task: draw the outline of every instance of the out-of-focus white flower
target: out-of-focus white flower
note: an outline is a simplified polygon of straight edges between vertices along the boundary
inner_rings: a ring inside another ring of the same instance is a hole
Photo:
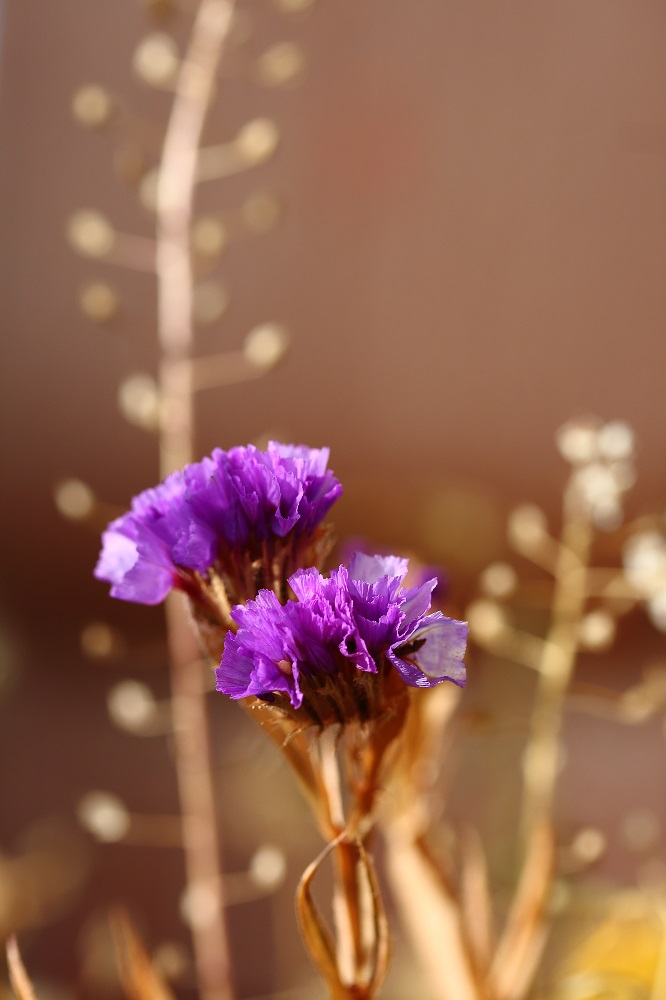
[[[602,530],[613,530],[622,523],[622,495],[634,482],[632,459],[634,444],[633,432],[628,425],[620,421],[612,421],[604,424],[598,418],[591,417],[569,422],[559,429],[556,436],[557,446],[563,458],[573,465],[572,487],[594,524]]]
[[[633,535],[627,542],[624,549],[624,561],[625,575],[634,588],[644,596],[651,596],[662,590],[666,590],[666,539],[658,531],[648,531]]]
[[[659,531],[647,531],[633,535],[626,544],[624,550],[624,568],[626,578],[639,595],[646,600],[648,613],[654,625],[662,631],[666,631],[666,538]]]

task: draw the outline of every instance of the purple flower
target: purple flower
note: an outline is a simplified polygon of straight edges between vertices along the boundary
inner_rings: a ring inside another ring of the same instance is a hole
[[[130,511],[111,523],[103,535],[103,546],[94,576],[111,583],[111,596],[146,604],[158,604],[174,586],[196,595],[198,584],[195,574],[205,575],[214,568],[239,600],[255,595],[259,586],[273,586],[275,570],[291,572],[300,561],[313,562],[314,553],[306,551],[324,517],[343,489],[327,466],[329,450],[270,443],[265,453],[250,445],[225,452],[217,448],[210,456],[171,475],[161,484],[134,497]]]
[[[297,710],[303,707],[318,722],[343,721],[351,717],[370,718],[382,707],[381,690],[393,668],[409,687],[432,687],[447,679],[463,687],[465,682],[464,656],[468,630],[467,624],[447,618],[440,612],[427,615],[436,578],[410,590],[403,587],[408,560],[354,553],[348,568],[342,565],[325,578],[315,569],[299,570],[288,580],[297,599],[281,605],[273,593],[263,590],[256,599],[231,611],[239,631],[227,633],[224,652],[217,674],[217,689],[237,700],[251,695]]]

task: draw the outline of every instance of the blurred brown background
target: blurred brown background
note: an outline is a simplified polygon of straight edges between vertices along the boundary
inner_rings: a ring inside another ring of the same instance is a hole
[[[230,216],[255,193],[270,192],[284,206],[280,224],[263,235],[233,237],[214,267],[230,297],[227,311],[198,334],[200,355],[240,347],[249,329],[268,320],[286,325],[292,341],[286,360],[262,379],[202,393],[197,403],[197,454],[271,435],[331,447],[332,465],[347,490],[336,517],[339,538],[352,533],[450,566],[455,599],[464,601],[481,566],[504,553],[503,514],[512,503],[529,498],[555,513],[565,467],[552,446],[553,432],[567,417],[588,412],[627,419],[637,433],[639,480],[630,502],[633,513],[661,506],[666,486],[663,450],[666,282],[666,7],[658,0],[512,0],[320,0],[311,4],[240,0],[246,42],[231,51],[205,142],[230,140],[250,118],[271,118],[281,138],[270,162],[223,181],[202,185],[196,211]],[[177,919],[180,856],[176,850],[93,844],[76,828],[76,802],[92,788],[114,789],[138,813],[173,813],[176,794],[163,739],[132,739],[108,721],[104,697],[118,679],[140,676],[159,697],[166,695],[160,611],[111,603],[104,587],[91,579],[105,507],[88,530],[61,518],[52,500],[57,483],[74,477],[90,485],[102,502],[119,507],[158,478],[155,438],[124,420],[117,407],[118,386],[131,374],[155,370],[155,282],[151,276],[76,255],[64,237],[69,218],[82,207],[103,212],[121,232],[151,238],[153,217],[138,204],[135,187],[117,174],[136,152],[133,129],[94,135],[72,122],[71,97],[84,83],[104,84],[128,116],[154,123],[145,169],[155,161],[170,94],[150,88],[132,72],[132,53],[155,24],[136,0],[15,0],[5,5],[2,39],[2,404],[4,665],[0,670],[1,851],[12,859],[38,838],[62,838],[82,869],[25,923],[44,926],[27,950],[36,972],[62,988],[78,979],[82,992],[102,989],[81,970],[89,918],[119,898],[129,899],[153,942],[186,936]],[[228,705],[215,705],[216,717],[236,735],[218,745],[221,780],[231,801],[248,798],[254,841],[227,815],[230,868],[240,870],[265,839],[280,839],[259,808],[263,770],[237,789],[239,760],[264,760]],[[265,51],[286,40],[298,45],[306,71],[292,86],[264,86],[254,70]],[[117,317],[101,328],[80,312],[79,289],[94,278],[112,283],[121,304]],[[93,664],[81,654],[80,632],[92,622],[110,623],[123,638],[125,653]],[[235,946],[251,933],[276,934],[265,903],[234,910]],[[241,996],[257,994],[290,977],[267,969],[241,972]],[[189,15],[158,23],[183,43]],[[279,787],[296,819],[305,815],[287,779]],[[316,853],[317,838],[306,821],[306,854]],[[290,920],[290,886],[283,892],[284,922]],[[59,829],[44,832],[44,816]]]

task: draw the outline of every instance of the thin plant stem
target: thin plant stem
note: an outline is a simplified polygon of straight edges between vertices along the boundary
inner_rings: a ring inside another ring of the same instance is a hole
[[[539,679],[524,762],[524,782],[522,830],[528,840],[550,818],[560,760],[560,736],[565,698],[574,670],[578,648],[579,627],[587,597],[587,573],[593,532],[589,516],[570,485],[565,493],[563,530],[555,571],[555,587],[553,596],[551,625],[545,642],[539,667]]]
[[[194,337],[192,315],[193,276],[190,241],[190,231],[198,158],[204,124],[233,10],[233,0],[201,0],[196,12],[185,57],[182,62],[164,142],[158,178],[156,267],[158,294],[158,335],[162,355],[159,372],[161,416],[160,435],[160,464],[162,477],[191,461],[194,423],[191,357]],[[226,928],[219,837],[211,765],[204,681],[197,644],[180,595],[170,594],[166,606],[174,728],[175,763],[181,806],[184,851],[196,974],[202,1000],[233,1000]]]
[[[579,645],[580,624],[588,595],[587,579],[593,532],[590,516],[571,479],[565,491],[562,534],[555,563],[551,623],[537,663],[538,683],[524,760],[521,830],[524,841],[524,854],[520,879],[489,973],[490,994],[498,1000],[519,1000],[528,989],[547,936],[544,912],[553,868],[552,813],[560,759],[560,740],[565,701],[574,671]]]

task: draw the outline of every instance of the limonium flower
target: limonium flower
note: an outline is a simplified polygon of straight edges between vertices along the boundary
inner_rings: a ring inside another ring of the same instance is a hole
[[[402,585],[408,569],[407,559],[359,554],[324,578],[316,569],[299,570],[288,580],[296,599],[281,605],[272,591],[262,590],[255,599],[233,609],[231,615],[239,631],[228,633],[217,677],[217,689],[235,699],[253,696],[300,717],[304,716],[320,725],[354,719],[371,720],[385,709],[387,688],[395,689],[395,679],[412,687],[429,688],[447,680],[464,687],[466,670],[461,658],[465,653],[468,624],[448,618],[440,612],[428,614],[436,578],[408,590]]]
[[[159,604],[173,587],[183,589],[198,603],[212,575],[222,581],[231,599],[247,600],[263,586],[276,587],[299,565],[319,564],[326,552],[321,522],[343,489],[328,467],[329,450],[271,443],[264,452],[251,445],[224,451],[217,449],[210,456],[171,475],[154,489],[148,489],[133,499],[130,511],[113,521],[104,533],[102,550],[94,575],[110,584],[113,597],[145,604]]]

